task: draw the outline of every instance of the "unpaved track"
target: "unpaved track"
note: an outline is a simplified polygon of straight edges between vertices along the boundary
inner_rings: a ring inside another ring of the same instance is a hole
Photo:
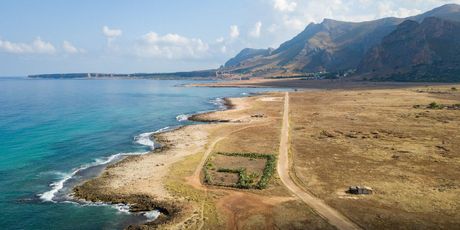
[[[320,199],[315,197],[295,184],[295,183],[290,176],[289,172],[290,168],[289,159],[289,94],[290,93],[286,92],[284,102],[284,110],[282,127],[280,141],[279,157],[277,166],[277,170],[281,180],[285,186],[305,203],[309,206],[316,212],[325,219],[332,225],[342,230],[355,229],[360,229],[359,227],[347,218],[337,211],[326,204]]]
[[[205,197],[209,196],[208,195],[208,191],[207,187],[202,184],[201,181],[200,177],[201,171],[202,171],[207,159],[214,149],[215,145],[226,138],[230,135],[234,133],[239,132],[246,129],[263,125],[268,122],[261,122],[263,123],[258,123],[255,125],[249,125],[230,132],[226,134],[225,135],[215,139],[214,141],[210,143],[203,155],[198,165],[193,174],[188,179],[189,184],[191,184],[194,188],[202,190],[205,192]],[[201,213],[200,212],[201,220],[202,220],[199,226],[198,225],[198,229],[203,229],[205,221],[204,211],[204,207],[206,199],[205,198],[202,202]]]

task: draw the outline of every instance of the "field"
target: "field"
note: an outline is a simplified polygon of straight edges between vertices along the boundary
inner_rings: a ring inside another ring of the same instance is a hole
[[[251,186],[243,189],[235,188],[239,178],[236,172],[232,173],[227,172],[223,173],[217,172],[219,168],[225,171],[245,168],[248,174],[257,173],[258,177],[253,180],[259,182],[263,174],[268,158],[275,158],[278,151],[282,109],[282,94],[277,93],[232,100],[236,109],[203,115],[198,119],[215,121],[224,118],[231,121],[214,125],[210,131],[208,143],[211,143],[218,139],[204,165],[212,175],[213,181],[223,186],[210,185],[206,183],[206,171],[202,170],[199,184],[192,181],[194,167],[199,165],[197,156],[190,157],[179,163],[172,166],[169,175],[166,179],[167,188],[174,195],[178,197],[187,197],[198,210],[203,210],[203,219],[196,213],[191,213],[191,218],[185,221],[193,230],[201,220],[203,229],[273,229],[277,228],[288,229],[334,229],[329,224],[298,199],[290,194],[282,185],[277,176],[275,171],[268,181],[264,189],[257,188],[257,182]],[[253,116],[262,113],[263,117]],[[258,157],[250,156],[256,153]]]
[[[204,173],[204,182],[210,185],[229,187],[244,189],[264,189],[268,186],[275,171],[276,163],[276,157],[271,154],[245,153],[218,153],[211,156],[207,161],[203,169]]]
[[[452,229],[460,226],[460,147],[460,110],[454,108],[460,101],[460,93],[456,90],[459,86],[427,86],[404,89],[355,90],[343,90],[291,93],[291,149],[294,166],[294,176],[298,183],[366,229]],[[346,194],[347,187],[354,185],[371,186],[376,194],[355,196]]]

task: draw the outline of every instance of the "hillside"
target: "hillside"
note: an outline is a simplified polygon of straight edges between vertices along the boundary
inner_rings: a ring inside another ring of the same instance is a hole
[[[225,64],[224,70],[238,74],[243,74],[251,76],[272,76],[277,74],[284,75],[299,73],[328,72],[336,72],[360,68],[362,74],[368,68],[362,66],[370,62],[363,60],[371,56],[370,52],[376,47],[381,46],[384,38],[401,28],[399,25],[409,20],[413,22],[421,23],[427,18],[434,17],[445,20],[460,21],[460,5],[454,4],[448,4],[419,15],[407,18],[385,18],[377,20],[364,22],[346,22],[327,19],[318,24],[314,23],[309,24],[302,32],[290,40],[280,45],[280,47],[269,53],[263,51],[267,50],[256,50],[246,49]],[[434,26],[431,23],[424,26]]]
[[[382,43],[373,49],[367,54],[358,68],[359,73],[369,73],[373,78],[383,80],[410,81],[460,81],[460,23],[432,17],[424,19],[422,23],[410,20],[408,20],[399,25],[397,29],[383,39]]]

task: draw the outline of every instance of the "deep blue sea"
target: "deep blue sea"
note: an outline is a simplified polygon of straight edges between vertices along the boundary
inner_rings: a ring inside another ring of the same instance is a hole
[[[185,81],[129,80],[35,80],[24,78],[0,78],[0,229],[120,229],[132,222],[146,220],[145,216],[131,214],[113,206],[67,202],[65,191],[70,189],[71,185],[85,178],[97,175],[105,163],[126,154],[140,154],[151,149],[152,143],[146,138],[148,133],[168,127],[190,124],[183,115],[204,111],[220,109],[221,97],[239,96],[262,91],[261,89],[213,88],[180,87]]]

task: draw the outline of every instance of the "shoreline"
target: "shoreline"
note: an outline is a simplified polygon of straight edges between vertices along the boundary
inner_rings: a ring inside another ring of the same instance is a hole
[[[157,226],[174,223],[178,219],[184,218],[183,214],[190,212],[191,206],[184,200],[174,200],[173,196],[166,190],[163,178],[172,165],[182,160],[191,155],[197,154],[197,152],[191,151],[187,153],[184,150],[194,143],[199,143],[197,147],[203,149],[207,141],[207,135],[198,135],[200,140],[186,140],[180,141],[183,137],[195,135],[197,131],[207,131],[209,128],[220,125],[218,123],[226,123],[231,121],[225,120],[208,119],[214,114],[236,109],[237,105],[233,101],[237,98],[222,98],[224,109],[218,108],[212,111],[192,114],[187,120],[198,122],[203,122],[203,124],[191,124],[179,126],[172,128],[167,127],[150,133],[149,138],[156,145],[153,150],[143,154],[137,155],[129,155],[118,161],[112,163],[108,163],[98,176],[86,180],[78,185],[73,187],[71,195],[77,199],[95,203],[101,202],[111,205],[123,204],[129,206],[129,211],[133,214],[158,210],[160,214],[155,220],[135,225],[127,226],[127,230],[141,226]],[[152,158],[159,162],[152,165],[151,171],[155,171],[156,173],[153,183],[156,191],[151,191],[150,194],[146,193],[129,191],[120,191],[119,187],[114,189],[105,187],[101,187],[101,182],[109,187],[114,178],[113,172],[130,164],[140,162],[146,158]],[[154,170],[159,167],[164,168],[160,170]],[[179,155],[177,151],[183,151]]]
[[[274,79],[254,78],[249,80],[239,80],[223,81],[207,83],[196,83],[187,85],[190,87],[230,88],[277,88],[296,89],[303,90],[307,89],[330,90],[350,90],[373,89],[390,89],[405,88],[429,86],[438,86],[451,85],[456,83],[428,82],[389,82],[367,81],[358,81],[350,79],[348,80],[341,79],[329,80],[306,80],[298,78],[280,79]]]
[[[205,122],[209,123],[224,122],[230,122],[230,120],[226,119],[210,119],[206,117],[207,115],[220,111],[225,111],[234,109],[236,106],[236,105],[232,103],[231,99],[224,97],[226,98],[222,98],[223,102],[222,106],[226,107],[222,110],[206,111],[208,112],[197,113],[190,115],[187,120],[197,122]]]

